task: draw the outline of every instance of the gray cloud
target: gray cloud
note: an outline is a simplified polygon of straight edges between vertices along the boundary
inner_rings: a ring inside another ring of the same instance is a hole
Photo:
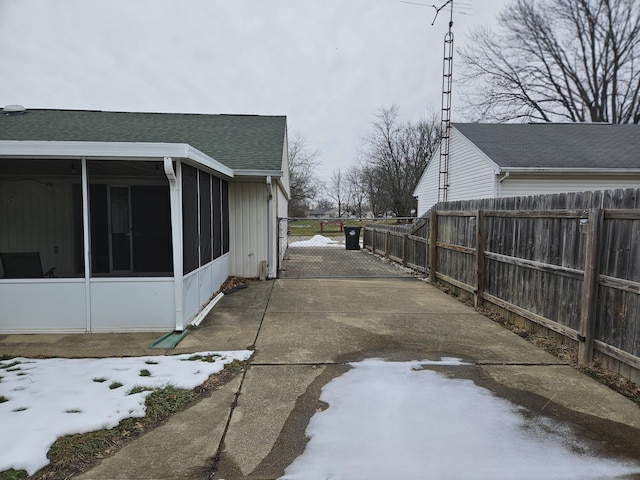
[[[439,111],[442,67],[442,39],[447,27],[448,17],[440,18],[432,27],[434,8],[410,5],[394,0],[109,0],[0,0],[0,104],[18,103],[33,108],[63,108],[210,113],[288,114],[290,129],[302,131],[311,146],[322,151],[322,175],[356,160],[361,141],[378,107],[398,104],[403,117],[415,120],[432,108]],[[474,24],[491,22],[507,0],[465,0],[473,7],[462,10],[472,15],[453,15],[457,46],[464,43],[464,33]]]

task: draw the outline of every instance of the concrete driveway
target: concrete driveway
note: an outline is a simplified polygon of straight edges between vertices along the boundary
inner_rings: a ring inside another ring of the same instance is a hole
[[[277,479],[305,448],[305,431],[312,415],[328,406],[319,400],[322,387],[350,369],[348,363],[374,357],[397,361],[438,360],[442,357],[459,357],[470,364],[466,366],[440,369],[452,378],[466,378],[531,412],[571,423],[603,456],[640,461],[640,409],[631,402],[421,280],[410,278],[355,280],[337,279],[281,280],[251,283],[249,287],[224,297],[199,328],[190,333],[172,353],[256,348],[247,372],[160,427],[128,445],[79,478],[90,479],[134,478],[176,478]],[[147,337],[130,335],[125,343],[117,344],[121,336],[89,335],[81,336],[7,336],[0,338],[0,353],[23,355],[31,353],[64,355],[63,350],[83,352],[83,342],[90,342],[90,356],[149,354]]]

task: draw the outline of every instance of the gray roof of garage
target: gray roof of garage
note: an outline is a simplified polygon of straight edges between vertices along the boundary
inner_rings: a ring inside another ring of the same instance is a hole
[[[454,123],[453,126],[500,167],[507,168],[617,169],[640,168],[640,126],[625,124],[580,123],[505,124]]]

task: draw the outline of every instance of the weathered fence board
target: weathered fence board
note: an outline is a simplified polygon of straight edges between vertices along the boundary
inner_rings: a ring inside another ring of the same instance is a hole
[[[596,351],[607,364],[616,361],[618,371],[640,379],[640,372],[631,372],[629,368],[640,369],[640,190],[617,190],[613,191],[486,199],[438,204],[410,231],[385,227],[388,233],[373,232],[369,243],[365,234],[365,246],[396,261],[429,274],[431,282],[440,281],[473,295],[475,304],[493,304],[577,342],[581,361],[590,361]]]

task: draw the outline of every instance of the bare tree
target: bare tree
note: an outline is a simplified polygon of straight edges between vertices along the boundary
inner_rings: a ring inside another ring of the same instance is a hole
[[[380,108],[373,123],[371,133],[364,139],[362,158],[365,167],[363,171],[363,183],[367,191],[370,203],[375,213],[390,211],[397,216],[410,216],[412,211],[416,206],[413,192],[434,151],[438,147],[440,136],[440,120],[433,112],[429,119],[415,123],[400,121],[397,105],[387,108]]]
[[[333,171],[328,183],[326,191],[327,196],[334,202],[337,207],[338,213],[338,217],[342,217],[343,213],[348,209],[348,185],[340,169],[338,169]]]
[[[463,81],[468,91],[466,97],[475,118],[501,121],[518,120],[630,123],[640,123],[640,3],[636,0],[516,0],[504,9],[499,16],[499,28],[497,33],[485,28],[476,29],[470,36],[467,48],[460,52],[465,66]]]
[[[316,175],[316,169],[319,163],[320,152],[309,148],[306,140],[300,132],[293,132],[288,143],[288,157],[290,189],[289,216],[303,216],[308,209],[310,201],[315,198],[321,186],[321,184]]]
[[[351,213],[352,213],[360,218],[363,216],[363,210],[365,207],[365,202],[367,195],[365,180],[365,176],[363,175],[362,168],[356,165],[349,168],[346,173],[345,178],[347,185],[348,196],[349,200],[348,202]]]

